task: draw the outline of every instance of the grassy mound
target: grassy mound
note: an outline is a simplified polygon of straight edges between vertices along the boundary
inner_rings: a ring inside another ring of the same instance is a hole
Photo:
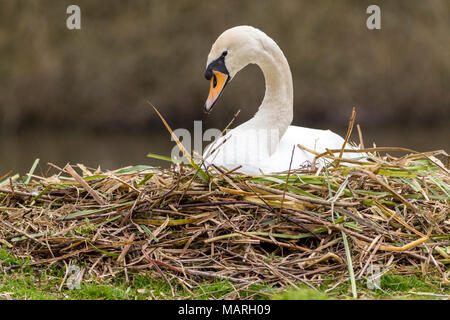
[[[35,165],[25,178],[8,174],[0,178],[0,243],[14,257],[28,259],[27,266],[48,265],[80,265],[83,274],[102,279],[125,273],[126,277],[149,272],[169,283],[175,280],[188,290],[199,286],[199,282],[225,280],[234,283],[237,292],[257,283],[284,288],[302,283],[316,289],[332,272],[337,285],[347,280],[352,284],[353,296],[357,296],[355,281],[364,279],[375,286],[381,274],[394,271],[401,274],[429,273],[448,285],[448,265],[450,261],[450,175],[448,167],[448,156],[444,151],[421,153],[413,152],[400,157],[378,154],[390,148],[369,148],[370,161],[365,162],[353,161],[353,167],[345,166],[346,160],[334,157],[331,153],[316,156],[328,158],[329,166],[312,170],[314,166],[282,175],[246,176],[214,168],[207,172],[194,165],[176,164],[170,169],[161,169],[148,166],[129,167],[111,171],[94,170],[81,165],[59,168],[51,164],[49,174],[43,178],[34,174]],[[4,273],[24,265],[11,265],[3,268]],[[447,165],[438,160],[439,156],[447,157]],[[70,277],[67,271],[63,283]]]

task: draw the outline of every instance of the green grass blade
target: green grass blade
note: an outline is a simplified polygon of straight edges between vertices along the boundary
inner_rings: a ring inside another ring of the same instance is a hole
[[[25,184],[29,184],[30,180],[31,180],[31,176],[33,175],[36,168],[40,160],[38,157],[34,162],[29,172],[28,173],[26,178],[24,182]]]
[[[137,165],[127,168],[119,169],[118,171],[114,171],[114,173],[118,174],[134,172],[138,171],[151,170],[155,169],[155,167],[154,166],[142,165]]]
[[[358,297],[357,294],[356,281],[353,268],[352,260],[347,238],[345,233],[342,230],[342,236],[344,244],[347,262],[348,265],[349,275],[353,297],[354,298],[356,299]]]
[[[159,242],[158,238],[156,238],[152,232],[146,225],[140,224],[140,227],[157,243]]]
[[[177,163],[181,163],[181,161],[179,160],[173,159],[169,157],[156,154],[150,153],[149,154],[148,152],[147,157],[156,159],[170,162]]]

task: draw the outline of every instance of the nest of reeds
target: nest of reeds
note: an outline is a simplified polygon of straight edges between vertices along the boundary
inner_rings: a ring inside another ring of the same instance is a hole
[[[403,273],[430,272],[447,283],[450,248],[450,175],[446,152],[409,153],[400,157],[378,154],[390,148],[374,148],[364,150],[369,153],[370,162],[345,166],[345,161],[335,158],[332,153],[316,156],[329,158],[331,165],[318,169],[311,167],[281,175],[246,176],[216,168],[206,172],[197,166],[178,164],[167,170],[142,165],[111,171],[94,170],[81,165],[60,168],[50,164],[51,171],[44,177],[30,173],[23,182],[17,175],[0,177],[0,243],[15,256],[28,259],[27,266],[58,264],[63,265],[77,264],[93,277],[101,278],[124,274],[127,279],[133,274],[145,272],[150,276],[161,277],[170,283],[175,279],[188,290],[204,281],[225,280],[234,283],[237,290],[259,283],[281,287],[304,283],[314,288],[332,275],[337,281],[367,279],[375,264],[383,273],[392,270]],[[438,156],[445,156],[447,160],[439,161]]]

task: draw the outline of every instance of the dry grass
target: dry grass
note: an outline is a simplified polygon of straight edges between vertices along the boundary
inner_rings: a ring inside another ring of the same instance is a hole
[[[124,272],[126,276],[150,270],[170,283],[175,280],[189,290],[197,287],[199,281],[218,279],[236,283],[236,291],[256,283],[263,283],[277,287],[294,286],[301,282],[316,289],[331,271],[336,275],[336,285],[342,281],[364,279],[371,264],[381,266],[386,271],[394,270],[403,274],[432,273],[448,284],[450,212],[450,176],[448,168],[448,155],[443,151],[423,153],[410,153],[398,158],[377,154],[386,148],[370,148],[369,152],[371,161],[346,168],[345,159],[335,158],[330,153],[316,156],[329,158],[330,165],[319,170],[308,168],[302,171],[291,171],[289,175],[252,177],[226,172],[218,167],[205,172],[197,166],[178,164],[167,170],[145,166],[128,167],[112,171],[93,170],[82,165],[59,168],[51,164],[47,177],[30,174],[28,183],[15,176],[0,176],[0,243],[18,258],[30,257],[28,265],[70,264],[76,259],[84,267],[84,273],[100,279]],[[441,162],[437,156],[447,157],[447,165]]]

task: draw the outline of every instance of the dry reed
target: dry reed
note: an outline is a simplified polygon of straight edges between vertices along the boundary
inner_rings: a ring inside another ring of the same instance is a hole
[[[311,167],[290,172],[286,175],[246,176],[214,168],[207,172],[191,165],[177,164],[170,169],[162,169],[149,166],[135,166],[112,171],[93,170],[81,165],[59,168],[51,164],[52,173],[45,177],[29,174],[27,183],[7,175],[0,178],[0,244],[17,257],[30,259],[25,265],[32,266],[69,263],[82,264],[88,274],[96,278],[113,277],[125,271],[126,276],[135,273],[149,272],[170,282],[174,279],[191,289],[204,280],[218,279],[239,283],[236,289],[259,283],[282,287],[302,282],[315,288],[332,273],[338,280],[347,277],[350,263],[357,279],[365,279],[369,265],[378,265],[385,269],[393,268],[402,273],[429,272],[433,270],[447,284],[450,241],[450,186],[448,156],[444,151],[409,153],[401,157],[377,154],[385,148],[367,148],[371,161],[348,167],[344,158],[333,156],[332,151],[316,156],[328,158],[331,164],[320,170]],[[447,165],[441,162],[437,156],[447,157]],[[346,257],[344,237],[350,248]]]

